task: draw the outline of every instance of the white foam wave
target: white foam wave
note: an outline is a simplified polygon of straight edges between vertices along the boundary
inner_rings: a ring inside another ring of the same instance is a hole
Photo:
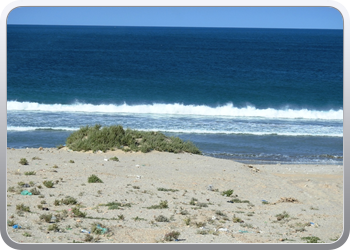
[[[211,107],[204,105],[185,105],[177,103],[171,104],[162,104],[158,103],[145,105],[129,105],[125,103],[121,105],[107,104],[96,105],[90,104],[76,103],[68,105],[66,104],[42,104],[34,102],[29,102],[7,101],[7,111],[35,111],[58,112],[83,112],[94,113],[98,112],[105,113],[123,113],[148,114],[188,115],[215,116],[242,117],[259,117],[272,119],[277,118],[302,119],[343,120],[343,109],[322,111],[303,109],[297,110],[288,108],[282,109],[275,109],[271,108],[263,109],[258,109],[252,106],[248,106],[243,108],[237,108],[231,103],[221,106],[215,107]]]
[[[309,133],[287,132],[278,132],[274,133],[266,131],[262,132],[244,131],[237,131],[217,130],[195,129],[166,129],[168,130],[160,129],[141,129],[136,130],[145,131],[163,132],[174,133],[207,134],[224,134],[231,135],[229,134],[236,135],[258,135],[263,136],[267,135],[286,136],[313,136],[336,137],[343,137],[343,133],[333,133],[329,134],[319,133]],[[8,126],[6,131],[24,131],[47,130],[52,130],[75,131],[80,128],[60,127],[28,127],[12,126]]]

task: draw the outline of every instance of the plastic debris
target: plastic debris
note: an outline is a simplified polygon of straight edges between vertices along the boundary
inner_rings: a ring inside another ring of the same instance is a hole
[[[90,234],[90,232],[84,229],[81,229],[82,234],[83,233],[87,233]]]
[[[99,225],[96,226],[96,227],[101,230],[103,231],[101,233],[103,234],[109,231],[108,230],[107,228],[104,228]]]
[[[23,190],[21,193],[21,195],[32,195],[32,193],[26,190]]]
[[[248,233],[248,231],[244,230],[239,230],[239,233]]]
[[[104,159],[104,161],[108,161],[108,159]]]
[[[18,229],[22,227],[16,224],[14,225],[13,226],[14,229]]]
[[[316,227],[318,227],[320,226],[316,223],[310,222],[310,226],[318,228]]]
[[[219,228],[218,231],[227,232],[229,230],[226,228]]]

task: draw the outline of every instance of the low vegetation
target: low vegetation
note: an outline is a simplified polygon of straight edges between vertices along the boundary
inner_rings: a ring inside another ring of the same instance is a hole
[[[104,152],[107,150],[112,150],[116,148],[126,151],[139,151],[146,153],[153,150],[177,153],[184,152],[196,154],[201,154],[200,150],[191,142],[187,141],[185,142],[177,137],[168,137],[159,132],[152,132],[140,131],[128,129],[124,130],[122,126],[118,125],[119,126],[102,127],[101,125],[97,124],[98,125],[81,127],[78,131],[73,132],[66,140],[67,147],[74,151],[87,151],[91,150],[96,151],[100,150]]]
[[[89,177],[88,178],[88,183],[103,183],[103,182],[100,178],[93,174]]]
[[[26,158],[21,158],[19,162],[21,165],[28,165],[28,162]]]
[[[166,234],[165,233],[164,239],[165,241],[169,241],[178,240],[178,238],[180,234],[181,233],[177,231],[174,231],[170,232]]]

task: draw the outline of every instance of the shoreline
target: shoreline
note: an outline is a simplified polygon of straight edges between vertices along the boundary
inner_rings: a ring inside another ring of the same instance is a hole
[[[6,228],[10,238],[16,242],[47,243],[51,242],[58,243],[86,242],[86,234],[80,232],[81,229],[92,230],[92,223],[101,223],[109,230],[108,234],[97,235],[92,233],[93,240],[102,243],[146,243],[167,242],[179,244],[192,243],[306,243],[305,237],[315,236],[320,238],[319,242],[331,243],[342,235],[343,225],[343,165],[324,165],[284,164],[277,165],[263,164],[245,164],[226,159],[183,153],[177,154],[161,152],[137,153],[126,153],[120,150],[94,153],[90,152],[75,152],[62,148],[41,148],[11,149],[7,148],[7,219],[21,225],[21,229]],[[78,207],[87,217],[77,217],[70,212],[76,205],[59,204],[67,195],[77,199]],[[25,196],[18,193],[18,181],[34,185],[25,189],[35,188],[40,191],[40,195]],[[40,214],[55,214],[59,221],[55,223],[48,223],[40,219]],[[173,231],[180,232],[179,241],[164,241],[165,234]],[[88,177],[94,174],[99,177],[104,183],[88,183]],[[18,212],[17,205],[22,203],[29,207],[31,212]],[[167,209],[152,208],[163,201],[167,201]],[[104,205],[113,202],[121,204],[115,210]],[[53,189],[43,185],[44,180],[55,182]],[[26,158],[30,164],[24,166],[19,163],[21,158]],[[223,196],[222,192],[233,190],[231,197]],[[47,229],[54,224],[60,229],[56,232]],[[168,222],[156,221],[159,216],[167,217]],[[278,220],[285,210],[289,217]],[[40,210],[38,206],[44,207],[50,210]],[[113,157],[117,157],[119,161],[109,160]],[[36,172],[32,175],[25,175],[30,172]]]

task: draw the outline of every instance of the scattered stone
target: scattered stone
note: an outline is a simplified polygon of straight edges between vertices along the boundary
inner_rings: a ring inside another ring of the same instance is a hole
[[[207,188],[207,190],[211,191],[215,190],[214,189],[213,185],[208,185]]]
[[[39,151],[42,151],[43,149],[43,147],[39,147]]]

